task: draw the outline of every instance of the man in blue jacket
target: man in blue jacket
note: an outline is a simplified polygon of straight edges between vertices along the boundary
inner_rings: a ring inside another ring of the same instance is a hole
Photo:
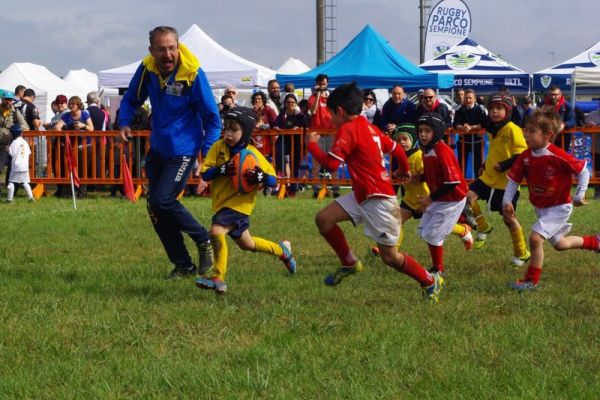
[[[150,31],[150,54],[145,57],[135,73],[121,104],[119,125],[121,138],[127,142],[131,137],[130,125],[136,109],[149,97],[152,108],[152,130],[150,139],[151,145],[145,160],[145,168],[149,183],[147,202],[149,216],[170,260],[175,266],[169,277],[175,278],[205,274],[212,266],[212,253],[208,232],[176,198],[184,188],[197,156],[200,151],[205,155],[213,143],[220,137],[221,121],[207,78],[197,59],[183,44],[179,43],[177,31],[173,27],[160,26]],[[194,264],[186,247],[182,233],[186,233],[195,241],[199,254],[199,267]]]

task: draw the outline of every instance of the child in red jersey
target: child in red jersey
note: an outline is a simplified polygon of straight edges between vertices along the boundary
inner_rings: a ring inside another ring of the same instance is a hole
[[[314,132],[307,133],[306,138],[308,150],[319,163],[329,170],[335,170],[341,162],[345,162],[351,175],[353,191],[347,195],[340,197],[317,213],[316,222],[321,234],[334,250],[343,265],[325,278],[325,284],[331,286],[337,285],[345,278],[363,269],[362,263],[354,256],[338,223],[349,220],[355,225],[365,223],[364,233],[377,243],[383,261],[393,268],[408,275],[417,281],[423,289],[424,297],[437,302],[443,281],[441,277],[430,273],[411,257],[398,251],[396,245],[400,233],[401,215],[389,174],[385,167],[383,154],[391,153],[398,162],[400,168],[397,176],[405,180],[410,177],[409,166],[403,149],[387,137],[360,115],[363,101],[362,92],[354,83],[342,85],[333,91],[327,99],[327,106],[331,112],[333,122],[337,130],[332,148],[327,154],[318,147],[319,136]]]
[[[451,148],[442,141],[446,126],[441,116],[436,113],[425,113],[417,120],[419,140],[423,155],[424,172],[423,177],[429,188],[430,192],[429,196],[419,196],[419,202],[424,212],[418,229],[421,236],[428,244],[433,266],[430,272],[437,275],[444,272],[443,253],[443,242],[452,231],[460,217],[466,203],[467,186],[455,155]]]
[[[561,123],[558,113],[551,109],[537,109],[528,120],[524,132],[528,148],[519,157],[508,174],[509,181],[503,199],[503,212],[514,216],[514,208],[511,200],[523,178],[527,179],[530,200],[533,205],[538,219],[532,227],[532,232],[529,238],[531,253],[530,264],[524,279],[508,284],[511,288],[520,291],[536,289],[541,274],[543,258],[543,244],[546,239],[559,251],[574,249],[584,249],[600,252],[600,234],[591,236],[567,236],[572,226],[568,221],[574,206],[586,205],[585,197],[590,175],[584,160],[579,160],[553,144],[555,135],[560,131]],[[578,181],[575,194],[571,200],[571,181],[574,174]]]

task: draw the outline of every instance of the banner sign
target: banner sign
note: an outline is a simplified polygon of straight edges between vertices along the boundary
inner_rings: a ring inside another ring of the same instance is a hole
[[[461,41],[468,36],[471,30],[471,14],[466,4],[461,0],[442,0],[435,5],[431,10],[427,24],[425,44],[425,52],[424,56],[425,60],[430,60],[438,56]]]

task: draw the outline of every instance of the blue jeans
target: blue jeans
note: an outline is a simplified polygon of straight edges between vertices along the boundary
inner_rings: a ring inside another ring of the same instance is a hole
[[[186,208],[176,198],[185,187],[187,180],[194,165],[194,158],[189,156],[179,156],[171,158],[164,158],[150,150],[146,157],[145,166],[149,186],[148,190],[147,205],[148,213],[154,228],[166,251],[170,261],[178,268],[185,268],[193,264],[190,255],[185,246],[182,233],[186,233],[198,244],[209,240],[209,234],[205,227],[199,224]]]

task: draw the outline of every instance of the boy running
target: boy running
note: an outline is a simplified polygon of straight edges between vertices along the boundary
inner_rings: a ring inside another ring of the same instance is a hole
[[[436,113],[424,113],[417,121],[419,141],[423,154],[424,173],[423,177],[430,191],[429,195],[418,196],[419,206],[424,212],[418,229],[421,237],[428,243],[432,264],[431,272],[438,275],[444,272],[443,251],[443,242],[452,231],[459,219],[466,203],[467,186],[454,153],[450,147],[442,140],[445,132],[446,126],[440,115]]]
[[[520,267],[530,258],[531,254],[527,249],[522,228],[514,213],[510,215],[504,214],[502,210],[502,200],[508,180],[506,174],[518,157],[527,147],[521,128],[510,121],[513,107],[512,99],[506,95],[496,94],[489,99],[489,113],[487,127],[490,140],[488,156],[481,169],[478,179],[473,182],[467,195],[469,205],[472,209],[477,222],[477,233],[474,245],[474,249],[481,249],[484,245],[488,234],[492,231],[493,227],[485,218],[477,200],[481,199],[486,201],[491,211],[497,211],[502,215],[504,223],[508,229],[512,239],[513,253],[511,264],[516,267]],[[516,211],[519,191],[517,190],[512,200],[513,207]]]
[[[396,244],[399,238],[401,221],[400,212],[390,178],[383,161],[383,154],[391,153],[400,165],[400,177],[405,180],[410,177],[409,167],[403,150],[360,115],[363,101],[362,91],[354,83],[341,85],[332,92],[327,100],[327,106],[331,113],[333,123],[337,130],[331,150],[327,154],[318,147],[319,136],[314,132],[307,133],[306,138],[308,150],[317,161],[328,170],[336,170],[342,161],[347,164],[352,180],[352,192],[335,200],[316,214],[316,224],[321,234],[334,250],[341,261],[342,266],[325,278],[325,285],[335,286],[348,276],[363,270],[363,265],[352,252],[338,223],[349,220],[355,225],[365,223],[364,233],[378,244],[381,257],[386,264],[400,272],[407,274],[420,284],[425,298],[437,302],[443,282],[442,277],[430,273],[411,257],[398,251]]]
[[[202,177],[205,181],[211,181],[211,190],[212,208],[215,213],[210,231],[210,239],[214,254],[214,270],[210,275],[206,274],[196,280],[196,285],[203,289],[213,289],[218,295],[227,292],[225,280],[228,252],[225,235],[228,234],[242,250],[271,254],[279,257],[291,274],[295,273],[296,263],[291,252],[291,244],[287,241],[273,242],[251,235],[249,231],[249,218],[255,205],[257,189],[245,194],[239,193],[232,183],[230,176],[235,173],[230,159],[244,148],[250,150],[258,160],[258,166],[253,170],[247,170],[244,175],[246,182],[273,187],[277,184],[273,167],[256,148],[249,144],[251,135],[256,126],[257,117],[254,111],[245,107],[237,107],[226,112],[224,116],[223,138],[215,143],[210,149],[203,163],[201,171]]]
[[[530,265],[523,279],[509,284],[512,289],[521,291],[532,290],[537,287],[541,274],[544,255],[543,250],[543,241],[548,240],[556,250],[585,249],[600,252],[600,234],[592,236],[567,236],[572,226],[568,221],[574,206],[586,205],[585,197],[590,175],[584,160],[578,160],[552,143],[561,126],[561,121],[554,109],[536,109],[526,123],[525,136],[528,147],[518,158],[508,174],[508,183],[503,200],[503,214],[514,215],[513,199],[522,180],[526,177],[529,190],[529,197],[538,219],[532,227],[532,232],[529,238],[531,253]],[[575,194],[571,200],[571,182],[574,174],[578,181]]]

